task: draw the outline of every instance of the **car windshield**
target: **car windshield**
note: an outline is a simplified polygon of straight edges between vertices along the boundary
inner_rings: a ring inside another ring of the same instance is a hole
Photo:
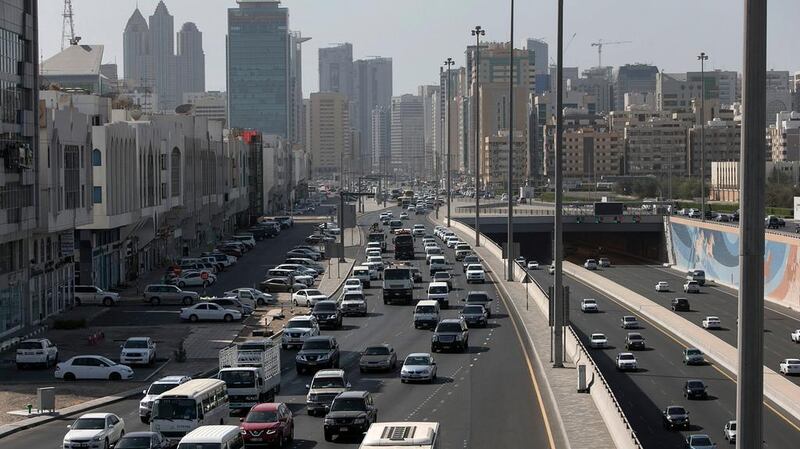
[[[273,410],[256,410],[248,413],[244,421],[248,423],[269,423],[277,421],[277,411]]]
[[[178,445],[178,449],[222,449],[222,445],[219,443],[181,443]]]
[[[733,422],[729,424],[729,429],[733,431],[735,431],[737,426],[736,427],[736,422]]]
[[[314,307],[314,312],[330,312],[335,311],[337,307],[336,303],[330,302],[319,302],[321,303],[317,303]]]
[[[151,445],[151,436],[133,436],[135,437],[126,436],[119,441],[114,447],[117,449],[150,449]]]
[[[158,395],[167,391],[177,386],[177,384],[169,383],[152,383],[147,392],[148,395]]]
[[[42,345],[40,342],[36,341],[33,341],[29,342],[22,342],[18,347],[18,349],[28,350],[35,349],[42,349]]]
[[[364,301],[364,296],[360,294],[345,294],[343,298],[344,301]]]
[[[438,325],[436,332],[461,332],[461,328],[460,324],[453,322],[443,322]]]
[[[467,302],[485,302],[489,300],[488,296],[484,294],[469,294],[467,297]]]
[[[369,347],[365,349],[364,354],[367,355],[389,355],[390,352],[388,348],[383,346],[377,346],[375,347]]]
[[[682,407],[669,407],[667,410],[667,414],[672,415],[684,415],[686,410]]]
[[[323,296],[325,295],[320,292],[322,291],[317,290],[306,290],[307,295],[312,296]]]
[[[366,405],[363,399],[359,398],[340,398],[335,400],[332,404],[330,409],[332,412],[341,411],[366,411]]]
[[[637,334],[633,334],[628,336],[629,340],[642,340],[643,338],[641,335]]]
[[[84,430],[89,430],[104,429],[105,425],[105,418],[80,418],[75,421],[71,428],[71,429]]]
[[[307,340],[303,345],[301,350],[326,350],[330,349],[330,344],[328,340]]]
[[[687,355],[693,356],[694,355],[701,355],[702,353],[700,350],[696,349],[690,349],[688,350],[687,351]]]
[[[620,360],[634,360],[634,356],[631,354],[623,354],[619,356]]]
[[[313,327],[312,324],[311,320],[307,319],[293,319],[288,322],[287,327],[288,328],[309,328]]]
[[[197,418],[197,405],[194,399],[166,398],[157,400],[153,410],[153,419],[159,419],[172,420],[176,419],[185,420],[193,420]]]
[[[482,271],[482,266],[477,264],[471,264],[473,265],[469,265],[467,269],[471,271]]]
[[[219,374],[219,379],[225,382],[228,388],[246,388],[253,387],[255,382],[254,371],[221,371]]]
[[[410,356],[406,359],[405,364],[408,365],[430,365],[430,358],[426,356]]]
[[[691,443],[692,445],[701,446],[710,446],[712,445],[711,441],[708,437],[704,436],[692,436],[691,439]]]
[[[446,279],[444,280],[450,279],[450,274],[445,272],[439,272],[434,275],[434,279],[438,279],[436,280],[442,279]]]
[[[472,305],[474,306],[465,306],[462,310],[462,314],[482,314],[484,310],[482,306],[478,306]]]
[[[433,306],[417,306],[416,311],[416,313],[435,313],[437,309]]]
[[[148,345],[146,340],[127,340],[124,346],[126,348],[148,348]]]
[[[703,388],[704,386],[702,382],[698,381],[690,381],[686,383],[689,388]]]
[[[594,334],[590,337],[593,339],[605,339],[605,336],[602,334]]]
[[[587,304],[594,304],[597,302],[593,299],[584,299],[584,303]]]
[[[429,288],[429,293],[434,294],[444,294],[448,293],[448,288],[445,286],[433,286]]]
[[[311,389],[329,388],[344,388],[345,384],[344,379],[340,377],[320,377],[312,379]]]
[[[384,271],[384,280],[407,280],[411,278],[410,270],[406,269],[393,269]]]

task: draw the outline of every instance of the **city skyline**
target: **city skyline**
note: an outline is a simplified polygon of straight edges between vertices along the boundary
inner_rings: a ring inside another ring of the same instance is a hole
[[[432,3],[421,0],[410,0],[390,10],[390,1],[349,0],[347,9],[333,2],[314,0],[288,0],[280,3],[290,9],[289,28],[312,38],[303,48],[303,90],[306,95],[318,90],[318,49],[340,42],[352,42],[354,60],[376,55],[393,58],[394,64],[394,95],[416,92],[417,86],[435,81],[438,67],[447,56],[453,57],[459,65],[463,64],[465,47],[470,43],[468,30],[479,23],[487,30],[486,41],[504,41],[508,39],[508,7],[481,10],[478,0],[449,1]],[[631,40],[630,44],[605,48],[603,55],[603,64],[617,66],[635,62],[652,63],[667,72],[697,71],[695,55],[702,50],[710,55],[706,70],[720,69],[741,71],[741,35],[742,12],[724,0],[714,0],[693,5],[692,15],[687,15],[681,5],[665,4],[631,5],[621,0],[566,9],[565,45],[576,35],[565,51],[565,65],[586,68],[597,65],[597,49],[589,45],[596,40],[616,41]],[[84,44],[101,44],[106,46],[106,62],[122,63],[122,29],[137,5],[137,0],[106,2],[96,0],[75,0],[74,4],[76,29]],[[207,64],[207,90],[225,90],[225,27],[218,26],[218,18],[237,3],[233,0],[215,1],[211,7],[198,10],[195,2],[187,0],[166,0],[166,5],[179,23],[194,22],[203,33]],[[789,0],[775,0],[770,3],[769,18],[768,69],[800,71],[800,62],[794,61],[791,40],[779,38],[791,34],[792,18],[800,16],[800,3]],[[526,38],[544,38],[550,45],[550,58],[555,58],[555,3],[518,3],[516,15],[517,31],[516,47],[521,48]],[[41,9],[41,55],[45,60],[60,50],[61,11],[61,7]],[[662,23],[683,23],[679,35],[671,35],[675,28],[665,29],[651,26],[650,21],[633,19],[649,15],[663,17]],[[706,24],[711,17],[717,23],[729,23],[727,39]],[[145,16],[155,10],[158,0],[139,0],[138,6]],[[359,23],[356,19],[386,16],[394,19],[389,23],[373,20]],[[595,21],[602,14],[616,14],[613,21]],[[343,26],[330,27],[332,21]],[[417,33],[408,33],[410,25]],[[607,24],[619,24],[613,29]]]

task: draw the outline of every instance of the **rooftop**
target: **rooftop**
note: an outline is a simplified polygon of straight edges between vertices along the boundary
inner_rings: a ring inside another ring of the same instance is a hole
[[[71,45],[62,51],[51,57],[43,62],[41,67],[42,75],[46,77],[51,76],[78,75],[99,75],[104,51],[104,45]]]

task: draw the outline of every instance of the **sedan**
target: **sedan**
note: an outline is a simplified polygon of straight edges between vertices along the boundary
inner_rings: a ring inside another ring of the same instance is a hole
[[[595,299],[587,298],[588,299],[583,299],[581,302],[581,311],[585,313],[592,312],[598,312],[599,310],[597,303]]]
[[[670,288],[669,283],[666,281],[659,281],[655,286],[655,290],[658,292],[669,292]]]
[[[662,424],[665,429],[673,429],[682,427],[686,429],[690,429],[689,413],[683,406],[673,405],[665,408],[662,412]]]
[[[125,380],[133,378],[134,372],[129,366],[118,364],[105,357],[97,355],[86,355],[84,356],[76,356],[56,365],[54,376],[69,381],[82,379]]]
[[[701,365],[705,363],[704,356],[701,350],[694,348],[687,348],[683,350],[683,363],[686,365]]]
[[[402,212],[399,217],[402,220],[408,220],[409,218],[409,217],[408,213],[404,212]]]
[[[117,449],[166,449],[172,446],[167,439],[165,439],[159,432],[141,431],[143,432],[132,432],[124,435],[113,448]]]
[[[598,267],[597,261],[594,259],[587,259],[584,264],[584,268],[590,270],[596,270]]]
[[[62,446],[64,449],[83,448],[91,448],[93,449],[108,448],[117,443],[125,433],[125,425],[123,420],[117,415],[110,413],[89,413],[83,415],[71,424],[67,426],[69,430],[64,437]]]
[[[725,438],[730,444],[734,444],[736,441],[736,428],[737,428],[735,420],[731,420],[726,423],[723,429],[723,433]]]
[[[381,344],[383,345],[370,346],[366,348],[360,353],[359,364],[359,368],[362,373],[371,370],[385,370],[392,371],[396,368],[397,360],[397,356],[393,347],[387,344]]]
[[[182,289],[188,286],[198,286],[207,287],[214,284],[216,281],[216,275],[207,272],[191,271],[184,271],[181,275],[173,280],[173,283]]]
[[[527,269],[530,270],[538,270],[539,268],[539,263],[536,261],[529,261],[527,265]]]
[[[706,329],[720,329],[721,327],[721,322],[719,318],[715,316],[707,316],[702,322],[702,327]]]
[[[202,302],[186,308],[182,308],[180,314],[180,318],[191,322],[204,321],[223,321],[228,322],[237,321],[242,319],[242,315],[240,311],[232,309],[228,309],[216,304],[208,302]]]
[[[590,339],[590,346],[593,348],[599,348],[597,349],[605,348],[608,342],[607,338],[604,334],[600,333],[592,333]]]
[[[471,328],[472,326],[487,327],[488,315],[484,306],[479,304],[475,304],[473,305],[465,305],[460,312],[460,316]]]
[[[708,435],[700,434],[695,434],[687,437],[686,441],[687,449],[712,449],[716,447]]]
[[[307,307],[311,307],[315,305],[318,301],[324,301],[329,299],[327,295],[316,289],[303,289],[295,292],[292,296],[292,301],[295,306],[303,305]]]
[[[290,279],[285,277],[278,277],[274,278],[270,278],[265,280],[260,283],[259,287],[262,292],[272,293],[275,292],[295,292],[293,291],[304,289],[306,285],[298,282],[294,282]]]
[[[400,375],[402,383],[413,381],[425,381],[432,383],[436,380],[437,370],[437,366],[433,356],[429,353],[412,353],[406,358],[402,367]]]
[[[800,374],[800,359],[791,358],[785,359],[780,363],[779,372],[782,374],[787,375]]]

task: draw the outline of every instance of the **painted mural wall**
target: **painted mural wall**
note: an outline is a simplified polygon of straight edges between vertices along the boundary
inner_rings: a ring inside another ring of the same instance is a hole
[[[705,270],[707,278],[737,288],[739,284],[739,243],[738,228],[712,223],[703,224],[693,220],[673,217],[670,221],[671,242],[676,267],[687,270],[692,269]],[[765,274],[765,295],[767,299],[796,310],[800,309],[800,239],[788,235],[784,236],[768,233],[765,248],[764,270]]]

